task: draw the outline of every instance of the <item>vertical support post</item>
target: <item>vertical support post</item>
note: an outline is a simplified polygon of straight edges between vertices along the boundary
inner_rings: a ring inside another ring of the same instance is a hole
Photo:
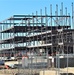
[[[46,35],[46,40],[45,41],[47,45],[48,38],[47,37],[48,25],[47,13],[47,8],[45,6],[45,21],[46,25],[45,23],[46,29],[46,33],[45,37]],[[48,49],[46,45],[46,55],[48,58]]]
[[[63,38],[64,34],[62,30],[61,34],[62,32],[62,37],[61,35],[62,39],[61,37],[63,45],[62,46],[62,54],[64,54],[64,39]],[[63,3],[62,1],[61,6],[60,15],[63,16]],[[61,22],[61,26],[64,26],[64,22],[63,18],[65,17],[60,18],[62,19]],[[63,29],[63,28],[62,27],[62,29]]]
[[[25,36],[27,37],[27,20],[25,20]],[[27,46],[27,40],[28,40],[26,37],[26,48]],[[26,19],[26,16],[25,17]]]
[[[14,48],[12,48],[12,52],[11,53],[15,50],[15,40],[14,41],[15,37],[15,33],[14,29],[12,29],[13,33],[13,34],[14,39],[12,39],[13,43],[13,46]],[[15,24],[14,25],[15,21],[13,20],[13,27]],[[11,56],[13,54],[10,54],[10,58]],[[13,18],[14,18],[14,17],[13,16]]]
[[[37,29],[36,32],[38,29],[39,33],[40,31],[38,28],[38,18],[37,16],[36,18],[36,25]],[[38,47],[38,39],[39,39],[38,36],[38,31],[37,34],[37,41],[36,41]],[[38,52],[39,48],[37,47],[36,51],[37,53],[38,56]],[[38,12],[36,10],[36,17],[38,14]]]
[[[74,29],[74,7],[72,2],[72,29]],[[74,38],[74,31],[73,33],[72,31],[72,39],[73,37]],[[73,43],[73,55],[74,53],[74,45]],[[74,44],[74,39],[73,41]]]
[[[24,23],[23,19],[22,18],[22,27]],[[23,29],[22,31],[22,36],[24,36]],[[19,40],[19,41],[23,42],[23,39]],[[21,45],[24,46],[24,43]],[[26,19],[25,18],[25,20],[26,20]]]
[[[61,4],[61,15],[63,16],[63,1]],[[62,24],[63,26],[63,22],[62,20]],[[62,18],[63,18],[64,17],[62,17]]]
[[[35,42],[34,38],[35,40],[34,36],[35,32],[34,25],[34,17],[32,20],[33,26],[32,27],[34,28],[32,28],[33,40],[33,46],[35,46]],[[34,13],[31,14],[34,15]],[[34,52],[34,47],[33,50]]]
[[[72,2],[72,28],[74,28],[74,20],[73,22],[74,18],[74,7]]]
[[[55,13],[56,17],[56,24],[55,22],[56,27],[55,30],[59,29],[58,28],[58,23],[59,25],[58,20],[58,5],[56,3],[56,9]],[[57,32],[56,36],[56,40],[55,41],[57,42],[55,42],[57,45],[56,50],[57,48],[57,52],[58,52],[58,48],[59,38],[59,33]]]
[[[51,20],[51,24],[50,22],[51,26],[50,25],[51,29],[51,44],[52,42],[51,49],[51,54],[53,54],[53,47],[52,36],[52,30],[53,32],[52,27],[52,3],[50,6],[50,10]]]
[[[65,9],[66,13],[66,17],[67,15],[67,7]],[[66,24],[64,25],[67,25],[67,17],[66,18]]]
[[[68,56],[69,58],[68,51],[68,44],[67,46],[67,59],[66,57],[67,61],[67,75],[68,75],[68,65],[69,60]]]
[[[56,24],[58,27],[58,5],[56,3],[56,17],[57,15],[56,20]]]
[[[2,40],[2,33],[0,32],[0,40]],[[0,24],[0,31],[3,31],[2,30],[2,24]],[[0,44],[0,49],[2,49],[2,44]],[[0,58],[2,55],[1,50],[0,52]]]
[[[41,18],[41,45],[44,44],[42,32],[43,32],[43,26],[44,28],[43,24],[43,20],[42,13],[42,9],[40,10]],[[42,50],[43,52],[43,48],[41,48]],[[41,52],[40,53],[41,55]]]
[[[39,48],[37,47],[36,52],[36,65],[35,63],[36,67],[36,69],[37,71],[37,60],[38,52]],[[36,27],[37,30],[35,30],[40,32],[40,30],[38,28],[38,18],[37,16],[36,18],[36,25],[37,29]],[[37,31],[37,36],[36,45],[38,46],[38,40],[39,42],[38,38],[39,40],[38,36],[38,32]],[[36,17],[38,14],[38,12],[36,10]],[[35,71],[35,72],[36,72],[36,71]]]

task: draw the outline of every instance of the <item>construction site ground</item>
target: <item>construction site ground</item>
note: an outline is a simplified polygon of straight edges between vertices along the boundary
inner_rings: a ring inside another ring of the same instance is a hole
[[[61,74],[62,75],[68,73],[71,75],[72,74],[73,75],[74,73],[74,67],[70,67],[66,68],[62,68],[58,69],[54,68],[48,68],[50,69],[46,68],[42,69],[43,70],[39,69],[0,69],[0,75],[50,75],[48,74],[52,75],[56,75]]]
[[[71,74],[69,75],[74,75],[74,67],[67,67],[61,68],[57,67],[59,68],[49,67],[45,64],[47,64],[46,61],[47,63],[46,59],[43,59],[42,58],[38,59],[37,61],[35,61],[36,59],[32,61],[29,65],[30,66],[25,68],[25,66],[23,69],[22,64],[21,66],[19,65],[19,67],[15,68],[7,68],[6,70],[4,66],[1,66],[4,68],[0,69],[0,75],[50,75],[48,74],[53,75],[65,75],[66,73],[70,73],[67,75]],[[6,65],[16,64],[21,64],[21,62],[20,60],[16,61],[17,60],[13,61],[6,61],[5,64]],[[62,62],[61,60],[62,66],[66,63],[64,61]],[[71,63],[73,59],[72,59],[68,61],[71,61],[70,64],[74,64],[74,63]],[[68,65],[69,65],[69,64],[68,63]],[[44,67],[44,65],[45,65],[45,66]]]

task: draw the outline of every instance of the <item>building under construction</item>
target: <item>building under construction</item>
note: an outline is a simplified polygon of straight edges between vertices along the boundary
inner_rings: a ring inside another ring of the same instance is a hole
[[[56,5],[56,9],[53,13],[52,5],[50,5],[50,10],[48,15],[47,10],[46,6],[44,13],[41,8],[40,13],[39,15],[37,11],[36,10],[36,14],[32,13],[31,15],[14,15],[7,19],[1,22],[0,23],[0,58],[4,60],[5,57],[6,62],[11,62],[8,59],[11,59],[9,58],[14,57],[18,59],[15,62],[19,61],[18,62],[19,65],[21,61],[20,61],[21,59],[17,58],[21,56],[23,61],[23,57],[27,57],[27,58],[24,62],[26,63],[22,63],[22,66],[17,68],[19,69],[18,70],[16,69],[19,75],[48,75],[51,73],[44,73],[45,70],[46,72],[47,66],[48,68],[52,67],[52,68],[56,67],[55,72],[56,70],[56,73],[51,75],[58,75],[60,75],[62,71],[63,74],[64,73],[66,72],[62,70],[60,70],[62,66],[63,68],[68,67],[74,67],[74,26],[74,15],[73,2],[72,5],[72,15],[71,12],[69,14],[67,7],[64,8],[63,5],[63,3],[61,3],[61,7],[62,8],[58,9],[58,5]],[[69,71],[71,74],[72,72],[69,69]],[[12,70],[14,73],[12,74],[14,75],[15,72]],[[68,73],[68,68],[66,71]],[[6,72],[4,71],[6,73],[7,73],[8,69]],[[11,60],[12,64],[13,62]],[[57,70],[58,72],[58,74],[57,74]],[[42,71],[43,69],[43,72],[40,71]],[[2,72],[1,70],[0,73]],[[58,67],[58,70],[57,69]],[[39,74],[40,73],[42,74]]]
[[[52,10],[52,5],[50,5],[50,14],[47,14],[47,9],[45,6],[45,14],[42,14],[42,10],[41,8],[40,13],[39,15],[37,11],[36,10],[36,14],[32,13],[32,15],[14,15],[11,17],[1,22],[0,23],[0,56],[14,56],[20,54],[24,55],[22,54],[29,52],[33,52],[34,54],[47,55],[56,55],[56,53],[65,54],[74,53],[74,43],[73,45],[74,37],[74,29],[72,28],[73,22],[74,24],[73,19],[74,21],[73,16],[73,15],[72,13],[72,17],[71,16],[67,11],[67,8],[65,8],[65,13],[63,13],[63,4],[62,2],[60,12],[58,12],[58,5],[56,5],[56,8],[55,15],[53,15]],[[73,3],[72,5],[72,10],[73,8]],[[72,19],[72,23],[71,24],[71,19]],[[72,12],[73,13],[73,9]]]

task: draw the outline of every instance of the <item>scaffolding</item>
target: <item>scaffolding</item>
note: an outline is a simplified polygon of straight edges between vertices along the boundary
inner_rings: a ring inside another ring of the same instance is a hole
[[[42,70],[41,69],[45,70],[48,66],[49,68],[50,66],[47,65],[49,64],[48,62],[50,57],[51,59],[50,58],[50,62],[52,58],[54,58],[55,64],[51,66],[51,67],[55,67],[57,68],[57,61],[59,65],[59,63],[58,60],[59,60],[61,55],[63,56],[69,54],[74,54],[74,29],[70,27],[73,26],[74,22],[74,17],[73,2],[72,5],[72,17],[67,11],[67,7],[65,8],[65,12],[64,14],[63,7],[63,3],[61,3],[61,8],[59,13],[58,6],[56,3],[56,11],[54,12],[55,14],[53,15],[52,9],[52,5],[50,5],[50,14],[47,14],[47,9],[45,6],[45,14],[42,13],[42,9],[41,8],[40,13],[39,15],[37,11],[36,10],[36,14],[32,13],[32,15],[14,15],[11,17],[1,22],[0,23],[0,37],[1,35],[0,40],[0,57],[5,57],[5,59],[10,59],[12,57],[21,57],[27,55],[28,55],[28,58],[30,63],[28,64],[28,68],[30,72],[31,75],[33,75],[32,73],[36,74],[35,73],[35,72],[37,73]],[[57,56],[59,53],[59,57]],[[58,67],[59,69],[60,67],[58,65]],[[68,66],[67,64],[66,68]],[[25,75],[26,75],[26,74],[22,73]],[[71,21],[72,18],[72,23]],[[38,63],[39,65],[37,65]],[[40,61],[40,64],[39,63]],[[28,74],[29,75],[29,72]]]

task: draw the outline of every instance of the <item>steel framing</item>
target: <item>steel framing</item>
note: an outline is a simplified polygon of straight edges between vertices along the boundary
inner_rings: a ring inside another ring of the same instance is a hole
[[[1,46],[0,51],[2,55],[3,52],[3,55],[2,56],[6,54],[6,53],[10,53],[10,55],[11,57],[13,53],[14,55],[20,52],[28,51],[32,52],[31,51],[38,53],[36,54],[41,54],[40,51],[44,54],[47,55],[55,55],[57,52],[62,53],[74,53],[74,47],[73,49],[74,44],[74,40],[73,37],[74,39],[73,33],[74,35],[74,29],[71,28],[71,17],[69,13],[67,12],[67,8],[65,8],[65,14],[63,11],[63,3],[61,3],[61,8],[59,13],[58,10],[58,5],[56,5],[56,8],[55,15],[53,15],[52,10],[52,5],[50,5],[50,12],[49,16],[47,13],[47,9],[45,6],[45,14],[42,14],[42,10],[41,8],[40,13],[39,15],[37,11],[36,10],[36,14],[32,13],[32,15],[14,15],[11,17],[1,22],[0,23],[0,36],[1,34],[0,41],[1,39],[0,44],[0,48]],[[73,2],[72,5],[72,25],[74,24],[73,7]],[[68,46],[68,50],[67,48]]]

